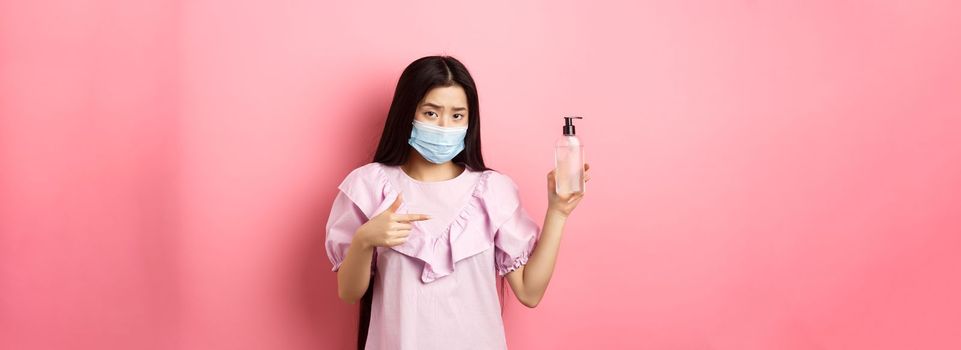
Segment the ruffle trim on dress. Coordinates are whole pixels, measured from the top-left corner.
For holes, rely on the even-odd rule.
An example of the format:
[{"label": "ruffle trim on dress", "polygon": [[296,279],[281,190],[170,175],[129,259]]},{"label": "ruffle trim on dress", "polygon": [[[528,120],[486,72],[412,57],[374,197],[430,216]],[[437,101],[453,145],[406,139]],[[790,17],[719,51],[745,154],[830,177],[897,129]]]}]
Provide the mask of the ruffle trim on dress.
[{"label": "ruffle trim on dress", "polygon": [[[477,223],[471,224],[471,220],[486,220],[487,216],[484,200],[484,194],[487,190],[488,179],[493,171],[487,170],[482,172],[473,189],[467,204],[456,217],[440,234],[432,235],[416,222],[411,223],[416,229],[412,230],[405,243],[389,248],[410,257],[418,259],[424,263],[424,267],[421,278],[424,283],[428,283],[452,273],[457,262],[487,250],[493,246],[493,242],[488,232],[476,231],[471,231],[466,235],[470,226],[485,227],[484,223]],[[382,212],[397,198],[398,193],[391,183],[382,165],[377,165],[377,174],[385,200],[374,213]],[[404,212],[400,209],[407,207],[403,201],[397,211]]]},{"label": "ruffle trim on dress", "polygon": [[513,265],[497,269],[499,276],[503,276],[525,265],[528,261],[531,251],[524,251],[522,255],[515,258]]}]

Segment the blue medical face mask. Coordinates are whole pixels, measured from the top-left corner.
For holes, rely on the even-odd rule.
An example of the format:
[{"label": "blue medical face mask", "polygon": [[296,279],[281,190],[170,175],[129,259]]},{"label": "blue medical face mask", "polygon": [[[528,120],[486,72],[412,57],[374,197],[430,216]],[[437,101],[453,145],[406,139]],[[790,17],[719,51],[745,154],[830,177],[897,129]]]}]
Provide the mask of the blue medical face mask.
[{"label": "blue medical face mask", "polygon": [[413,120],[413,128],[408,143],[420,153],[424,158],[433,163],[437,164],[441,164],[451,160],[465,148],[465,138],[468,127],[442,127],[419,121],[420,120]]}]

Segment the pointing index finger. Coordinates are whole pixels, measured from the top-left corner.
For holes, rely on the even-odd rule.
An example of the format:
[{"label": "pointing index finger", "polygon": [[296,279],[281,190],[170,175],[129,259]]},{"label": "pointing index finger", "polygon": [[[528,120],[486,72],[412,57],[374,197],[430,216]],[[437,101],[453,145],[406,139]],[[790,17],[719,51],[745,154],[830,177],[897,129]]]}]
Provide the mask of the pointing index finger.
[{"label": "pointing index finger", "polygon": [[408,222],[417,221],[421,221],[430,219],[430,216],[425,214],[397,214],[397,218],[396,221]]}]

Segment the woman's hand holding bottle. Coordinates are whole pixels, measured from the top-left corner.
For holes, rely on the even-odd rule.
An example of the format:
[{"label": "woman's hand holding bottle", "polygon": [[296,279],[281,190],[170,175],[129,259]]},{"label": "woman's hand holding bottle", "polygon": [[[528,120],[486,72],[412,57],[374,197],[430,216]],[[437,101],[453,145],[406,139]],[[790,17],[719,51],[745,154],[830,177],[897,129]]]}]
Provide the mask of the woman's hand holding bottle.
[{"label": "woman's hand holding bottle", "polygon": [[[570,193],[561,194],[557,193],[556,186],[555,170],[551,170],[547,175],[548,183],[548,212],[555,212],[566,218],[576,207],[584,196],[584,192]],[[589,164],[585,163],[584,166],[584,182],[589,181],[590,177],[588,170],[589,170]]]}]

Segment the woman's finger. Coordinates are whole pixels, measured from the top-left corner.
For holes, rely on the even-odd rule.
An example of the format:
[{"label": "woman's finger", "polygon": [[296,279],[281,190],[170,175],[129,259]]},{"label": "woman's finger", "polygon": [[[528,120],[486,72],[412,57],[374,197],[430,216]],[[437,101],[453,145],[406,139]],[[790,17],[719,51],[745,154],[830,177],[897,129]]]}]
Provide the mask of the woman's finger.
[{"label": "woman's finger", "polygon": [[412,225],[408,223],[404,222],[392,222],[389,226],[391,231],[408,230],[412,228]]},{"label": "woman's finger", "polygon": [[416,221],[429,220],[431,216],[424,214],[394,214],[393,219],[398,222],[405,222]]},{"label": "woman's finger", "polygon": [[403,238],[389,238],[384,242],[389,246],[394,246],[402,244],[406,242],[407,238],[405,237]]}]

